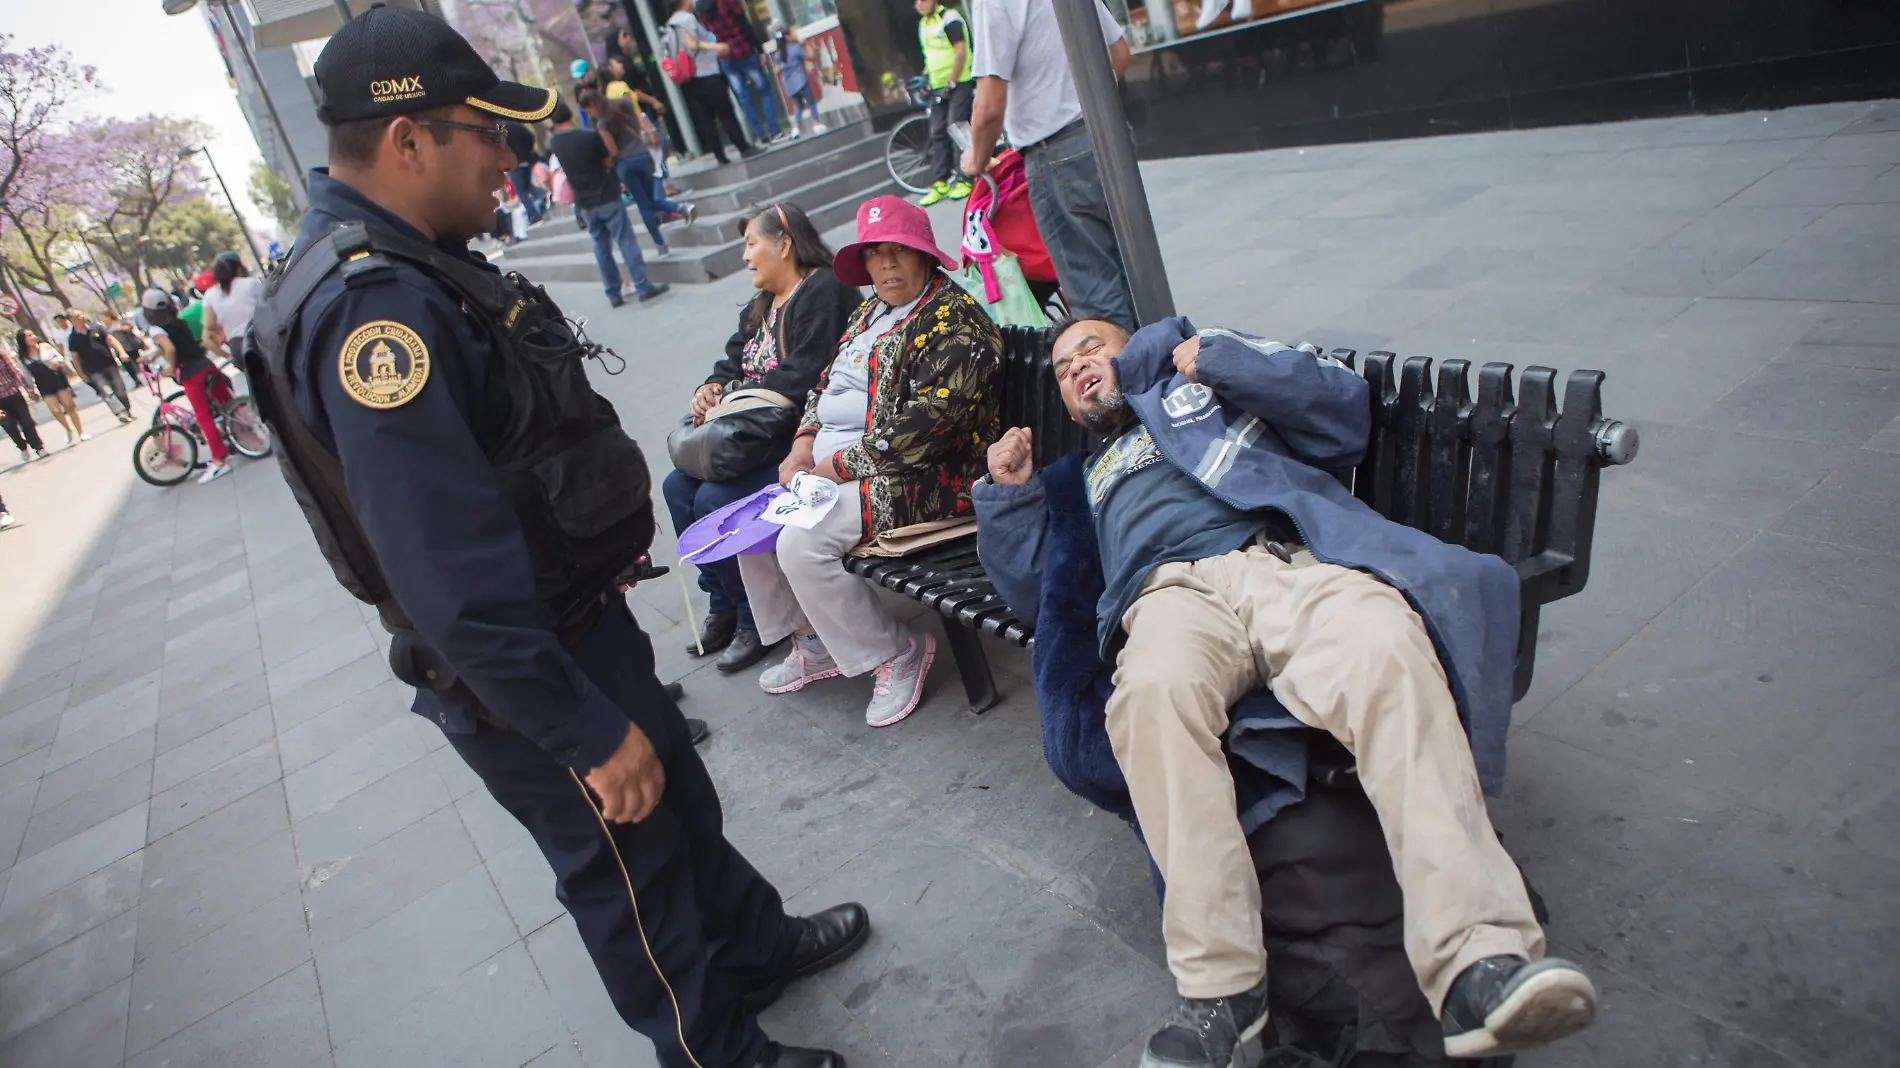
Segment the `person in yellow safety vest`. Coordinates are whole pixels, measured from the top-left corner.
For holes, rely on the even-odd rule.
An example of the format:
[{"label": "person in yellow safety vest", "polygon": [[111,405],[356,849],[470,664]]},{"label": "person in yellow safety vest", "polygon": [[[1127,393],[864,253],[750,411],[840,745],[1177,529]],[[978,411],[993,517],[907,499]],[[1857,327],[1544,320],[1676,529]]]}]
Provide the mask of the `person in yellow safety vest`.
[{"label": "person in yellow safety vest", "polygon": [[971,183],[955,168],[961,150],[951,141],[950,124],[970,121],[974,96],[971,55],[971,37],[963,17],[957,11],[934,0],[915,0],[914,6],[920,17],[919,35],[926,71],[927,88],[935,98],[929,117],[930,154],[934,183],[919,203],[925,207],[946,199],[961,200],[971,193]]}]

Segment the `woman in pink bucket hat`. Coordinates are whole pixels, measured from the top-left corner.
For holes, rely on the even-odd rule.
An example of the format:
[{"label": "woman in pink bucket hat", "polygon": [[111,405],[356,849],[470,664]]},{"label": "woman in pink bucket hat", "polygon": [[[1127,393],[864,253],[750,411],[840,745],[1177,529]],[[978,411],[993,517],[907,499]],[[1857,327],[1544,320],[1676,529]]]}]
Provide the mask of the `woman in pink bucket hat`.
[{"label": "woman in pink bucket hat", "polygon": [[947,522],[972,516],[969,487],[985,470],[985,451],[1000,433],[1001,334],[986,312],[944,273],[956,263],[939,249],[925,211],[897,196],[881,196],[860,206],[856,242],[837,251],[833,272],[846,285],[871,286],[873,293],[850,317],[835,358],[807,399],[798,435],[780,471],[782,483],[806,471],[839,484],[840,500],[813,529],[785,528],[773,553],[740,556],[740,569],[762,641],[769,645],[791,635],[791,649],[759,679],[766,692],[785,693],[833,676],[875,675],[866,723],[885,727],[906,718],[919,704],[936,647],[933,635],[914,631],[887,610],[869,583],[844,571],[840,560],[867,543],[941,531]]}]

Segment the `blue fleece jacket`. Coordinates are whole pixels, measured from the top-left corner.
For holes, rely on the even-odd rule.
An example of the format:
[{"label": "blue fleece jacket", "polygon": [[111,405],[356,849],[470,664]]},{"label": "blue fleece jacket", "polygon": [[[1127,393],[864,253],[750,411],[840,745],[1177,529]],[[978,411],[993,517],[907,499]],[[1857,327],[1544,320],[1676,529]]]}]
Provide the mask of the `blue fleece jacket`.
[{"label": "blue fleece jacket", "polygon": [[[1371,409],[1364,378],[1333,360],[1225,329],[1203,330],[1194,383],[1175,371],[1172,350],[1197,330],[1184,317],[1154,323],[1135,334],[1114,361],[1117,385],[1167,461],[1192,476],[1211,493],[1241,510],[1277,513],[1289,520],[1316,559],[1369,572],[1402,592],[1427,625],[1468,734],[1482,787],[1493,796],[1502,789],[1518,619],[1518,586],[1515,571],[1501,559],[1443,542],[1422,531],[1389,521],[1355,498],[1329,472],[1358,464],[1370,435]],[[1035,619],[1047,512],[1041,481],[1003,487],[984,479],[972,491],[979,522],[979,553],[1000,594],[1024,617]],[[1105,633],[1118,616],[1097,619]]]}]

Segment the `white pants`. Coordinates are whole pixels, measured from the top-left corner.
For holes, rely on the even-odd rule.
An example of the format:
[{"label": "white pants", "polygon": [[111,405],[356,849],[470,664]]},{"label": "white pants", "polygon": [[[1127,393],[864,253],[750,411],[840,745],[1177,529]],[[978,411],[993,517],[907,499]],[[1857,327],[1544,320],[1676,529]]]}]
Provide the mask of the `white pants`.
[{"label": "white pants", "polygon": [[809,626],[815,630],[844,676],[858,676],[901,654],[911,636],[909,628],[891,614],[870,583],[843,570],[842,558],[861,541],[862,529],[859,482],[853,481],[839,485],[839,501],[812,530],[785,527],[773,553],[739,555],[739,567],[761,640],[769,645]]}]

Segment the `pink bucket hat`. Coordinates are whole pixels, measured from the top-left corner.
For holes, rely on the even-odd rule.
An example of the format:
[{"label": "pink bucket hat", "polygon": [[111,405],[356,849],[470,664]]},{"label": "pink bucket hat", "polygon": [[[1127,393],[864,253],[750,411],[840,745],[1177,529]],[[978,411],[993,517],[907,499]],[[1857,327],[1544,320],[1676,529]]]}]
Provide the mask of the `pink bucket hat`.
[{"label": "pink bucket hat", "polygon": [[927,254],[946,270],[955,272],[959,265],[939,249],[936,243],[928,215],[923,209],[895,195],[887,195],[870,200],[859,207],[857,218],[857,241],[838,249],[834,259],[834,273],[844,284],[856,286],[870,285],[872,281],[863,263],[862,249],[867,245],[888,242],[897,243]]}]

